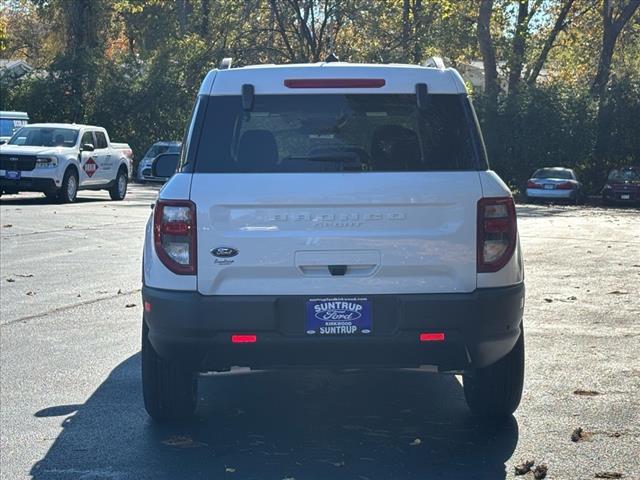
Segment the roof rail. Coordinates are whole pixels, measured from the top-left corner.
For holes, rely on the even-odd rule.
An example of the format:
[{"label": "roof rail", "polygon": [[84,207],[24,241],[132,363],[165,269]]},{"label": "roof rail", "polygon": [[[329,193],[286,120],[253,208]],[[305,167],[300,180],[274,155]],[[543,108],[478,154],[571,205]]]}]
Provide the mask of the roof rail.
[{"label": "roof rail", "polygon": [[446,67],[444,62],[442,58],[440,57],[435,56],[428,58],[422,65],[423,67],[427,67],[441,69],[445,69]]},{"label": "roof rail", "polygon": [[226,57],[224,58],[223,58],[219,65],[218,69],[222,70],[231,69],[232,59],[231,57]]}]

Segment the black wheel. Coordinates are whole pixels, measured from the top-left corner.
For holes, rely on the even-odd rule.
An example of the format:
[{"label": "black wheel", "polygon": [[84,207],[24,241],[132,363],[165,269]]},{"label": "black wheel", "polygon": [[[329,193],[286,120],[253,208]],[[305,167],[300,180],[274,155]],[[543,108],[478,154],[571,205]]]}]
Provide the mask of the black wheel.
[{"label": "black wheel", "polygon": [[189,419],[194,413],[197,405],[197,373],[189,370],[176,363],[162,359],[157,354],[148,339],[148,329],[143,320],[141,356],[142,360],[142,379],[144,403],[146,411],[155,420],[160,422],[165,421]]},{"label": "black wheel", "polygon": [[523,389],[524,377],[524,334],[522,330],[520,336],[511,352],[494,364],[463,375],[463,385],[466,402],[473,414],[484,417],[506,417],[511,415],[517,408],[520,402]]},{"label": "black wheel", "polygon": [[112,200],[120,201],[124,199],[126,195],[127,191],[128,182],[127,173],[125,169],[121,168],[118,172],[115,183],[109,190],[109,193]]},{"label": "black wheel", "polygon": [[77,196],[78,186],[78,177],[75,171],[70,168],[65,172],[60,190],[58,194],[58,198],[60,202],[65,203],[71,203],[75,201]]}]

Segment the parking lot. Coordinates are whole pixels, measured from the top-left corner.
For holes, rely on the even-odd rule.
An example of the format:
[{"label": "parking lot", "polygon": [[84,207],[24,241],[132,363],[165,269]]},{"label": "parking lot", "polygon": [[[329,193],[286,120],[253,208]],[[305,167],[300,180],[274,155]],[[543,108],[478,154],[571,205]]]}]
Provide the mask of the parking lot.
[{"label": "parking lot", "polygon": [[[201,380],[201,400],[197,420],[188,424],[159,426],[151,423],[142,406],[139,351],[141,318],[140,283],[142,239],[156,188],[133,185],[124,202],[111,202],[106,192],[82,193],[77,203],[66,205],[49,204],[41,194],[4,195],[0,201],[1,413],[1,474],[3,479],[213,479],[429,479],[514,478],[514,465],[529,459],[549,465],[548,479],[621,478],[601,475],[620,473],[624,479],[640,479],[640,320],[640,213],[639,209],[536,205],[519,206],[519,226],[526,267],[527,302],[525,312],[527,359],[525,393],[519,410],[506,425],[484,425],[469,415],[458,379],[417,371],[349,372],[235,372],[208,375]],[[570,439],[576,427],[584,429],[581,436]]]}]

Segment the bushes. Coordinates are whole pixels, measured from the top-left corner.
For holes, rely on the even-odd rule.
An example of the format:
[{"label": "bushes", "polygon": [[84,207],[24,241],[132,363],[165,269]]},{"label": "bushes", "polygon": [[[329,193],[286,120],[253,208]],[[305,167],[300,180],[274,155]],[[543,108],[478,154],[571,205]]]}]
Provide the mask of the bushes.
[{"label": "bushes", "polygon": [[496,116],[488,115],[486,98],[478,96],[474,99],[485,137],[490,164],[509,184],[520,189],[535,169],[546,166],[563,166],[575,169],[580,179],[592,193],[597,193],[604,183],[606,171],[614,166],[640,163],[640,137],[634,130],[640,117],[640,83],[627,81],[614,84],[607,94],[609,139],[605,158],[596,161],[593,153],[597,131],[597,103],[588,93],[587,89],[579,90],[557,84],[553,84],[524,89],[516,96],[501,98]]}]

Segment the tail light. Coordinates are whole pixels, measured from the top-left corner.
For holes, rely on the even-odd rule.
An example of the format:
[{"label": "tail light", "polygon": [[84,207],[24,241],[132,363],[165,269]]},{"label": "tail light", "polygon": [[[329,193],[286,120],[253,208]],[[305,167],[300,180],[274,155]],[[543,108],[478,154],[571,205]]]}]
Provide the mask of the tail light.
[{"label": "tail light", "polygon": [[510,260],[515,249],[517,233],[515,206],[512,197],[492,197],[479,200],[478,205],[477,230],[477,272],[482,273],[495,272],[501,269]]},{"label": "tail light", "polygon": [[565,183],[557,184],[555,188],[558,189],[565,190],[569,190],[573,189],[574,185],[570,182],[563,182]]},{"label": "tail light", "polygon": [[174,273],[182,275],[193,275],[197,273],[196,244],[196,214],[194,202],[186,200],[158,200],[154,208],[154,241],[156,253],[164,265]]},{"label": "tail light", "polygon": [[527,183],[527,188],[532,189],[537,189],[542,187],[541,185],[536,183],[531,180],[530,179]]},{"label": "tail light", "polygon": [[284,79],[284,85],[288,88],[379,88],[385,86],[386,83],[384,79],[374,79],[350,78],[344,79],[326,78],[324,79]]}]

